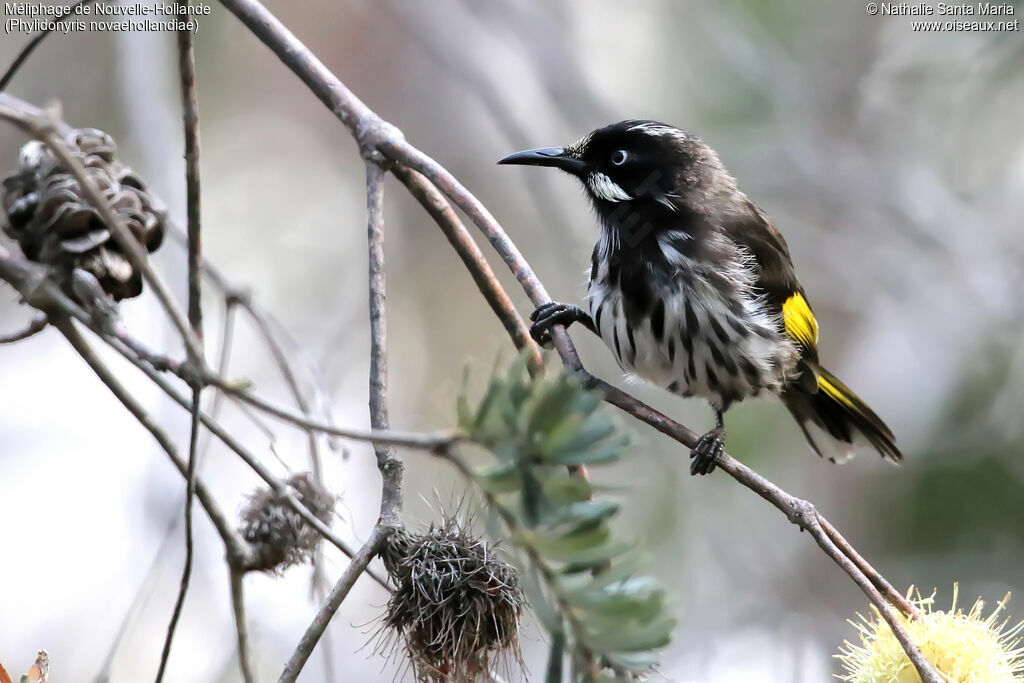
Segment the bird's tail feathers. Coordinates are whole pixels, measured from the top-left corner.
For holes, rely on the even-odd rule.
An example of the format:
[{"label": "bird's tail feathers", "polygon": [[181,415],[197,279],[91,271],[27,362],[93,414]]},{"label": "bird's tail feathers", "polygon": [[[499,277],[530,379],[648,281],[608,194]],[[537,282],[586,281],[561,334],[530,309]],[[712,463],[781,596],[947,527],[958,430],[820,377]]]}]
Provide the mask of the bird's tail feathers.
[{"label": "bird's tail feathers", "polygon": [[834,462],[841,462],[853,456],[858,445],[867,445],[877,451],[883,458],[896,462],[901,462],[903,457],[890,430],[877,414],[849,388],[825,369],[821,368],[818,375],[818,391],[812,393],[799,383],[791,384],[782,395],[782,400],[799,424],[808,442],[817,454]]}]

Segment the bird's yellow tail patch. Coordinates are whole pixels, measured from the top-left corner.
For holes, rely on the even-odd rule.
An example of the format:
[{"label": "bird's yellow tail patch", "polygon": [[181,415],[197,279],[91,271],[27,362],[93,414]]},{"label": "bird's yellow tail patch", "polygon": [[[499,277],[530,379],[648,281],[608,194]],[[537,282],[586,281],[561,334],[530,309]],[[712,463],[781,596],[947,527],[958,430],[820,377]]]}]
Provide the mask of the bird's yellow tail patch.
[{"label": "bird's yellow tail patch", "polygon": [[795,293],[786,300],[782,307],[783,311],[785,329],[790,337],[805,347],[811,349],[815,348],[818,339],[819,331],[817,322],[807,302],[801,293]]},{"label": "bird's yellow tail patch", "polygon": [[843,385],[838,386],[828,379],[827,375],[821,374],[818,379],[818,386],[829,397],[850,409],[856,412],[861,412],[858,408],[859,399]]}]

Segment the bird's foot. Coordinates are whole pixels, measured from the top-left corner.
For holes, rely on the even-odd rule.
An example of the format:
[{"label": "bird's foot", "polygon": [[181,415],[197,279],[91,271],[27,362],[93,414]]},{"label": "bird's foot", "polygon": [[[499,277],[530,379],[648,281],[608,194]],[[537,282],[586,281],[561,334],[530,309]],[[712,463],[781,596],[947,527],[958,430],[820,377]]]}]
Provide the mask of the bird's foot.
[{"label": "bird's foot", "polygon": [[724,452],[725,434],[724,428],[715,428],[700,437],[691,452],[691,464],[690,471],[691,475],[705,475],[714,471],[718,458]]},{"label": "bird's foot", "polygon": [[530,335],[540,346],[548,346],[552,343],[551,328],[558,325],[568,327],[574,322],[589,321],[589,315],[575,305],[556,302],[550,302],[537,307],[531,314],[529,319],[533,322],[530,328]]}]

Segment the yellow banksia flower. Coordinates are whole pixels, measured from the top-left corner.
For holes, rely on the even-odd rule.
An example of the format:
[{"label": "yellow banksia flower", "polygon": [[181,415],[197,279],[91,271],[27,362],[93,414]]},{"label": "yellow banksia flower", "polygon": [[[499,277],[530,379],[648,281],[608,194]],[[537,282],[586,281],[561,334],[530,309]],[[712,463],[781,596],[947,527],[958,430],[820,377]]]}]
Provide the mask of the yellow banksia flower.
[{"label": "yellow banksia flower", "polygon": [[[967,613],[957,608],[958,588],[954,583],[952,608],[946,612],[933,609],[934,597],[922,598],[918,592],[915,602],[923,617],[918,620],[903,619],[909,634],[924,656],[945,678],[948,683],[1024,683],[1024,649],[1021,645],[1024,621],[1008,628],[1009,618],[1003,614],[1011,594],[1004,597],[988,617],[983,616],[984,602],[979,598]],[[843,663],[844,673],[835,677],[851,683],[920,683],[919,675],[879,612],[873,605],[873,619],[858,614],[859,622],[849,621],[859,632],[861,644],[857,645],[846,640],[836,657]]]}]

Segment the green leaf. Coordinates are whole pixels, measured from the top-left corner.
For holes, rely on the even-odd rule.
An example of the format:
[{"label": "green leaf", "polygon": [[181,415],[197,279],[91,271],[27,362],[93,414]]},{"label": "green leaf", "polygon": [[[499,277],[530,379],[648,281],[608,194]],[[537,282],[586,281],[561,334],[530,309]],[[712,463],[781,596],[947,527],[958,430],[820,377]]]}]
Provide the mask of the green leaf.
[{"label": "green leaf", "polygon": [[[676,622],[674,618],[667,616],[641,624],[633,623],[617,623],[615,628],[593,632],[589,632],[584,635],[584,639],[587,645],[598,652],[620,652],[627,653],[658,649],[668,644],[671,639],[671,634]],[[583,627],[587,628],[589,624],[585,623]]]},{"label": "green leaf", "polygon": [[572,661],[574,671],[595,678],[594,664],[601,660],[620,672],[648,670],[657,660],[656,650],[668,642],[674,622],[666,613],[666,594],[661,584],[640,574],[641,559],[633,551],[633,544],[615,537],[608,522],[620,509],[616,502],[592,497],[607,490],[568,472],[566,466],[598,465],[621,458],[630,444],[627,436],[617,434],[615,424],[602,409],[602,395],[585,389],[574,375],[552,373],[537,381],[529,377],[522,358],[503,376],[494,373],[477,408],[460,396],[459,421],[471,441],[491,452],[496,462],[470,473],[484,493],[492,522],[499,519],[524,566],[519,576],[537,619],[553,637],[546,680],[561,681],[566,660]]},{"label": "green leaf", "polygon": [[592,413],[584,419],[573,421],[567,419],[556,429],[551,432],[545,444],[545,448],[549,453],[554,454],[565,451],[573,451],[584,450],[610,436],[615,433],[615,427],[612,421],[606,416],[600,413]]},{"label": "green leaf", "polygon": [[559,632],[552,635],[552,640],[549,652],[548,661],[545,678],[545,683],[560,683],[563,679],[563,665],[565,645],[565,638],[563,633]]},{"label": "green leaf", "polygon": [[470,406],[468,394],[469,377],[470,377],[469,367],[467,366],[463,371],[460,391],[456,401],[457,425],[464,430],[468,430],[474,419],[472,409]]},{"label": "green leaf", "polygon": [[517,462],[503,462],[480,470],[475,475],[486,490],[493,494],[498,494],[518,491],[522,486],[522,479]]},{"label": "green leaf", "polygon": [[604,656],[610,664],[618,668],[633,672],[642,673],[656,666],[659,662],[658,653],[653,651],[640,651],[636,652],[619,652],[605,653]]},{"label": "green leaf", "polygon": [[664,589],[651,577],[637,577],[605,588],[600,590],[576,593],[572,599],[564,596],[570,602],[584,610],[614,619],[624,619],[628,618],[645,621],[655,618],[664,606]]},{"label": "green leaf", "polygon": [[593,491],[591,484],[581,477],[570,474],[564,470],[550,475],[544,482],[544,495],[556,506],[562,506],[590,499]]},{"label": "green leaf", "polygon": [[542,389],[535,397],[528,409],[525,431],[531,434],[546,434],[552,430],[572,412],[581,393],[579,384],[566,375],[559,375],[556,379],[541,385]]},{"label": "green leaf", "polygon": [[[649,562],[649,558],[645,554],[633,553],[628,556],[622,558],[611,567],[595,575],[579,576],[565,576],[560,579],[561,594],[571,601],[575,599],[576,591],[584,592],[599,591],[611,585],[633,577],[641,567]],[[568,567],[562,571],[567,572]]]},{"label": "green leaf", "polygon": [[542,585],[542,580],[538,575],[538,569],[532,565],[527,571],[521,573],[519,578],[525,592],[529,599],[529,604],[538,620],[548,633],[554,635],[563,632],[563,616],[550,601]]},{"label": "green leaf", "polygon": [[581,450],[563,450],[549,459],[550,463],[556,465],[589,465],[610,462],[618,459],[628,443],[628,437],[623,436],[607,442],[601,446],[596,446]]},{"label": "green leaf", "polygon": [[539,548],[545,557],[555,561],[570,563],[577,566],[601,565],[631,549],[634,545],[628,541],[614,540],[607,540],[607,542],[595,543],[588,533],[579,538],[552,541],[540,544]]},{"label": "green leaf", "polygon": [[576,531],[589,526],[598,524],[610,518],[619,511],[619,506],[615,501],[601,500],[586,500],[555,508],[552,513],[544,517],[543,522],[551,529],[562,526],[568,526],[570,531]]}]

